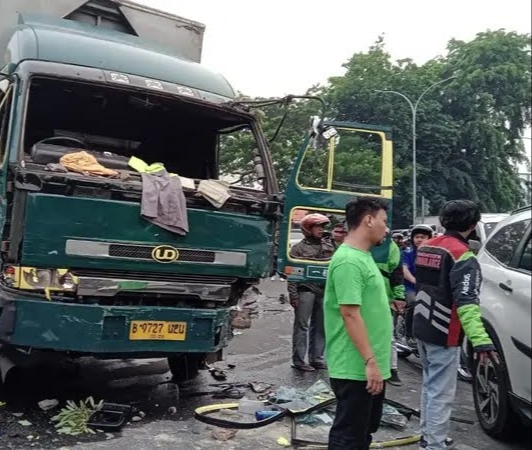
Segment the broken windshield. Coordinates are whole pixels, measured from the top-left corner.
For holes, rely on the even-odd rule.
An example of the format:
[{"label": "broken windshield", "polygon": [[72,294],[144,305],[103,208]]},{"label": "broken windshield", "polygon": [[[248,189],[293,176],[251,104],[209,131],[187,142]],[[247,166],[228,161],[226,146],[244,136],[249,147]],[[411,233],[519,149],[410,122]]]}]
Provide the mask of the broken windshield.
[{"label": "broken windshield", "polygon": [[[149,163],[162,163],[168,171],[184,177],[196,179],[218,179],[220,175],[220,162],[227,159],[223,152],[227,146],[222,143],[230,141],[238,134],[245,135],[246,145],[258,153],[258,146],[249,117],[229,111],[225,111],[154,94],[79,82],[63,81],[39,77],[32,80],[30,85],[24,136],[24,160],[29,163],[59,162],[60,157],[69,152],[83,150],[104,154],[102,165],[109,164],[115,168],[128,168],[127,164],[132,155]],[[254,168],[254,152],[243,152],[241,157],[248,158],[247,164]],[[247,178],[243,184],[260,188],[261,184],[250,184]],[[227,130],[239,130],[228,134]]]}]

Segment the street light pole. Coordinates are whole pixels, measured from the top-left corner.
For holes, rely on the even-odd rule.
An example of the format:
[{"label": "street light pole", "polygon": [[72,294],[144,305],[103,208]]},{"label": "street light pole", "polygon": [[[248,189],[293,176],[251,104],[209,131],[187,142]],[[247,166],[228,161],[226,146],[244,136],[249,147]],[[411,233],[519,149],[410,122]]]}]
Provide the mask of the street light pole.
[{"label": "street light pole", "polygon": [[412,224],[415,225],[417,214],[417,123],[416,125],[417,117],[417,113],[420,102],[427,93],[435,87],[452,79],[456,78],[456,76],[452,76],[450,77],[439,81],[431,85],[425,89],[414,103],[405,95],[399,92],[390,90],[376,90],[375,92],[398,95],[407,101],[411,109],[412,115],[412,158],[413,168],[412,181],[413,197],[412,204],[413,208],[412,213],[413,217]]}]

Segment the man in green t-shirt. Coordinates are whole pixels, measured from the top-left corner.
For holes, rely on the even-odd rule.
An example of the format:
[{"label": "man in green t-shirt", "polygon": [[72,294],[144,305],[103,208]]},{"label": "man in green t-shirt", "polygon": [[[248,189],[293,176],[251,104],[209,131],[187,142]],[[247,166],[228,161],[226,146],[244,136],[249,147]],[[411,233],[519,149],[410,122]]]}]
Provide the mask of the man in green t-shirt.
[{"label": "man in green t-shirt", "polygon": [[332,388],[338,400],[335,419],[329,435],[329,450],[366,450],[370,448],[373,433],[377,431],[381,420],[385,390],[384,381],[390,377],[391,342],[393,325],[388,297],[384,280],[370,252],[371,248],[382,243],[388,233],[387,220],[387,205],[384,200],[373,197],[360,197],[346,204],[346,216],[348,235],[333,256],[329,267],[325,293],[324,307],[327,361]]}]

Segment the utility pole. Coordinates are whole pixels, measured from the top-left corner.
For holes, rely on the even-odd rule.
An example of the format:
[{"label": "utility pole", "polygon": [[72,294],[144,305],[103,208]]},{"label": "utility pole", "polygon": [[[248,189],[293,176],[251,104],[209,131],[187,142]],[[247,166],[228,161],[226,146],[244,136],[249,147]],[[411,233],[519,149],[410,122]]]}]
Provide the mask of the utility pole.
[{"label": "utility pole", "polygon": [[408,103],[411,109],[412,115],[412,158],[413,168],[412,185],[413,195],[412,204],[413,208],[412,213],[413,219],[411,223],[415,225],[417,214],[417,153],[416,144],[417,138],[416,121],[418,108],[421,100],[430,90],[439,85],[456,78],[456,76],[452,76],[450,77],[439,81],[431,85],[425,89],[414,103],[404,94],[396,91],[388,90],[377,90],[374,92],[393,94],[397,95],[405,99]]}]

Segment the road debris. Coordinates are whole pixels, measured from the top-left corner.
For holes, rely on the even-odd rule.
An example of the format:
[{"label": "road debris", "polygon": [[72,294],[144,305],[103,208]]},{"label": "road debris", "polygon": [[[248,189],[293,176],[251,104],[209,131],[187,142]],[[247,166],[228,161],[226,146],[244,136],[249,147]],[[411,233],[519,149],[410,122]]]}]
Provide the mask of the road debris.
[{"label": "road debris", "polygon": [[223,370],[213,367],[209,369],[209,372],[214,379],[218,381],[224,381],[227,379],[227,375]]},{"label": "road debris", "polygon": [[96,403],[92,397],[88,397],[85,401],[80,400],[79,404],[76,404],[73,400],[68,400],[66,406],[55,416],[51,418],[52,422],[55,422],[55,426],[59,434],[76,435],[87,433],[95,434],[95,431],[89,427],[89,421],[93,414],[101,409],[104,403],[102,399],[99,403]]},{"label": "road debris", "polygon": [[38,401],[38,405],[43,411],[47,411],[52,409],[58,406],[59,402],[57,399],[47,399],[39,402]]},{"label": "road debris", "polygon": [[252,320],[249,311],[241,310],[234,310],[230,312],[231,318],[231,324],[232,328],[237,329],[247,329],[251,328]]},{"label": "road debris", "polygon": [[287,438],[281,437],[277,440],[277,444],[284,447],[290,447],[291,445]]},{"label": "road debris", "polygon": [[235,437],[237,433],[237,430],[231,429],[230,429],[217,428],[212,431],[212,435],[216,440],[223,441],[227,441]]},{"label": "road debris", "polygon": [[[132,413],[133,409],[130,405],[126,405],[106,402],[100,409],[92,414],[87,425],[93,429],[105,431],[118,431],[125,424]],[[137,414],[135,415],[140,419],[136,419],[136,421],[142,420],[141,415]]]}]

